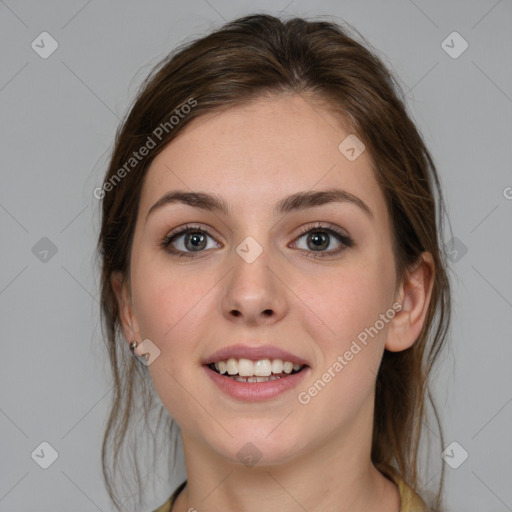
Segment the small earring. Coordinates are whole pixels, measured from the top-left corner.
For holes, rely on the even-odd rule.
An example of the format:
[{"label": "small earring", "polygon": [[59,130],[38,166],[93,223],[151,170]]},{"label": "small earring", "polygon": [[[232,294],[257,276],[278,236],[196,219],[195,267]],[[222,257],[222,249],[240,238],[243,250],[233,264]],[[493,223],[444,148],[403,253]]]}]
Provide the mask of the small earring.
[{"label": "small earring", "polygon": [[[133,356],[140,362],[147,366],[158,356],[154,354],[152,358],[149,350],[145,353],[141,354],[137,351],[140,344],[142,350],[146,348],[144,342],[138,344],[136,341],[132,341],[129,345],[130,350]],[[159,355],[159,350],[158,353]]]}]

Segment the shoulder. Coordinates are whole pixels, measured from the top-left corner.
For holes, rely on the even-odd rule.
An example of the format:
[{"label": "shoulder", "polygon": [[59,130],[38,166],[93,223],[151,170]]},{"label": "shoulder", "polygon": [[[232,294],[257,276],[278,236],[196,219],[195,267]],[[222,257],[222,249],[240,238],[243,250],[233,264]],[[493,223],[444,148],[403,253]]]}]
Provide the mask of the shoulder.
[{"label": "shoulder", "polygon": [[178,495],[183,489],[186,485],[187,481],[185,480],[172,494],[168,500],[166,502],[152,512],[171,512],[172,508],[173,505]]},{"label": "shoulder", "polygon": [[422,499],[401,477],[397,472],[389,474],[389,477],[397,484],[399,491],[401,502],[400,512],[427,512],[427,508],[425,503]]},{"label": "shoulder", "polygon": [[152,512],[170,512],[171,509],[169,508],[171,507],[170,498],[169,500],[159,507]]},{"label": "shoulder", "polygon": [[399,484],[399,486],[401,501],[401,512],[427,512],[426,506],[424,502],[418,494],[410,487],[403,481],[403,486],[401,489]]}]

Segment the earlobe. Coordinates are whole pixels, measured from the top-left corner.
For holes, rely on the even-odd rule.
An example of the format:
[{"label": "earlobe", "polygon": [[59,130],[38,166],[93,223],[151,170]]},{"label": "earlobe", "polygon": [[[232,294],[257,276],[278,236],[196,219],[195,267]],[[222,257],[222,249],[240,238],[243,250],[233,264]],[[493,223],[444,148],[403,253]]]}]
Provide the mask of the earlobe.
[{"label": "earlobe", "polygon": [[138,326],[133,309],[131,301],[131,294],[129,286],[124,277],[120,272],[114,272],[111,276],[111,285],[117,299],[119,311],[119,318],[126,340],[129,342],[140,338]]},{"label": "earlobe", "polygon": [[398,300],[402,305],[402,309],[397,313],[390,323],[387,340],[385,346],[386,350],[394,352],[401,351],[411,347],[418,338],[422,330],[428,309],[433,287],[435,271],[432,255],[428,252],[423,252],[419,262],[409,274],[406,281],[401,288]]}]

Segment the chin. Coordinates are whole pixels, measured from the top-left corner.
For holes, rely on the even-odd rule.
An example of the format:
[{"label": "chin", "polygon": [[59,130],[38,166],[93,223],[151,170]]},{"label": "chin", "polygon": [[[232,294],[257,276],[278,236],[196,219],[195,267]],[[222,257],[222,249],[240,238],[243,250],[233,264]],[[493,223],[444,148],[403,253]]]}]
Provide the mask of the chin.
[{"label": "chin", "polygon": [[237,431],[229,430],[233,437],[224,436],[222,442],[218,439],[214,440],[210,443],[211,449],[228,462],[247,466],[248,467],[277,466],[288,462],[294,458],[303,447],[284,431],[280,435],[273,438],[273,434],[269,434],[278,422],[274,422],[272,428],[264,432],[259,429],[255,431],[249,428]]}]

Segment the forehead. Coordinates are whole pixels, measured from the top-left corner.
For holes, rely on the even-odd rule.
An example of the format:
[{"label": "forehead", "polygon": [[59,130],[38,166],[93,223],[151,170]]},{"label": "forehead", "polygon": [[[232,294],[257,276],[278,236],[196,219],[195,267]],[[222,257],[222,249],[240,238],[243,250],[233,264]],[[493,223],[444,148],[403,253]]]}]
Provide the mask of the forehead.
[{"label": "forehead", "polygon": [[371,158],[368,151],[364,151],[352,162],[338,147],[351,134],[343,120],[325,107],[300,95],[256,99],[248,104],[232,107],[224,111],[202,116],[190,122],[184,129],[152,162],[145,178],[141,198],[141,212],[146,212],[163,194],[176,189],[193,191],[212,192],[222,196],[235,210],[271,208],[284,196],[300,191],[322,189],[333,187],[341,188],[359,197],[368,204],[378,219],[386,215],[384,199],[373,174]]}]

